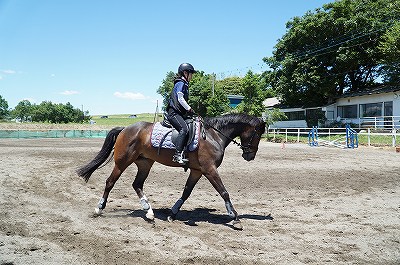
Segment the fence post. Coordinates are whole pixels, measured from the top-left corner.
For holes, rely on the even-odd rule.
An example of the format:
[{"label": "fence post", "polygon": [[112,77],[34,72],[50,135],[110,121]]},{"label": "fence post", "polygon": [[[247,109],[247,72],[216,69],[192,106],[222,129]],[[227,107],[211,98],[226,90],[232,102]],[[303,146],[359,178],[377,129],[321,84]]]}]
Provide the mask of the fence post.
[{"label": "fence post", "polygon": [[286,127],[285,136],[285,140],[287,143],[288,139],[288,130]]},{"label": "fence post", "polygon": [[329,128],[328,131],[328,140],[331,141],[331,128]]},{"label": "fence post", "polygon": [[396,130],[394,129],[392,129],[392,146],[395,147],[396,145]]},{"label": "fence post", "polygon": [[368,132],[367,136],[368,140],[368,146],[370,146],[370,128],[368,128]]},{"label": "fence post", "polygon": [[300,141],[300,128],[298,128],[297,141],[298,144]]}]

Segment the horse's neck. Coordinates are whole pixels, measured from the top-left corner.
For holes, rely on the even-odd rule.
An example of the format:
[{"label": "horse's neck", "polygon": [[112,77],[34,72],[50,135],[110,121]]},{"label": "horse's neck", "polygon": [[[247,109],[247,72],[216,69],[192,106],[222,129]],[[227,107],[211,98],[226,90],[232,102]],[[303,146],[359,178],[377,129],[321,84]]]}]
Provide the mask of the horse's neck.
[{"label": "horse's neck", "polygon": [[236,124],[227,124],[227,125],[217,129],[221,132],[219,134],[217,131],[218,136],[220,139],[220,141],[224,148],[225,148],[228,146],[232,139],[236,138],[238,136],[243,132],[244,126],[240,126]]}]

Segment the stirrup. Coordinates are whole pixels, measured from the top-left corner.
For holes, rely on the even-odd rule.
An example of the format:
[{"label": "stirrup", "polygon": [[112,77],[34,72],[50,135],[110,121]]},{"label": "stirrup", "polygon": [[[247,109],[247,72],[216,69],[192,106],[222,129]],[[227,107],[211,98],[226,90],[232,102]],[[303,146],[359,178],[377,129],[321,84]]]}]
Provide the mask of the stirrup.
[{"label": "stirrup", "polygon": [[189,160],[183,157],[183,152],[181,153],[176,153],[173,157],[173,162],[176,162],[182,165],[184,165],[189,162]]}]

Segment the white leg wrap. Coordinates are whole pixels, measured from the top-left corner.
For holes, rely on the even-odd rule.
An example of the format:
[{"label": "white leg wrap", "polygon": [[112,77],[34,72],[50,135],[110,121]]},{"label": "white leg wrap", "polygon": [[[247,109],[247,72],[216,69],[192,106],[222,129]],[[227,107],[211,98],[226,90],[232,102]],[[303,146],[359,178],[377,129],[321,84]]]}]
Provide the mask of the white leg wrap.
[{"label": "white leg wrap", "polygon": [[151,207],[150,207],[147,212],[146,214],[146,218],[151,219],[149,220],[154,220],[154,213]]},{"label": "white leg wrap", "polygon": [[149,203],[148,202],[147,198],[148,197],[144,196],[140,199],[140,203],[144,211],[145,210],[149,210],[151,208]]},{"label": "white leg wrap", "polygon": [[236,217],[233,211],[233,207],[231,203],[229,202],[225,202],[225,204],[228,214],[231,218],[235,218]]},{"label": "white leg wrap", "polygon": [[97,207],[95,209],[95,214],[97,215],[101,215],[102,213],[102,209],[101,209]]}]

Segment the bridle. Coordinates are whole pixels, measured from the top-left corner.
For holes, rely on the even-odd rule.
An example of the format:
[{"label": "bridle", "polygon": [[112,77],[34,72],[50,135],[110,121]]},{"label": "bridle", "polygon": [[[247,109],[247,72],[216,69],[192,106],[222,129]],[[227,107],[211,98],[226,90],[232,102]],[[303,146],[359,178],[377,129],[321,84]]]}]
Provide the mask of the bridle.
[{"label": "bridle", "polygon": [[231,141],[235,144],[240,148],[242,149],[244,154],[253,153],[252,148],[255,147],[251,145],[252,142],[255,136],[258,135],[257,132],[257,128],[254,128],[253,132],[247,145],[243,145],[234,139],[230,137],[225,135],[222,131],[207,123],[202,119],[201,118],[202,123],[207,126],[211,128],[226,138]]},{"label": "bridle", "polygon": [[253,152],[252,149],[254,146],[251,145],[252,142],[254,137],[257,135],[258,136],[257,130],[258,129],[254,128],[253,132],[247,145],[245,146],[244,146],[241,144],[239,144],[239,146],[243,151],[244,154],[252,153]]}]

